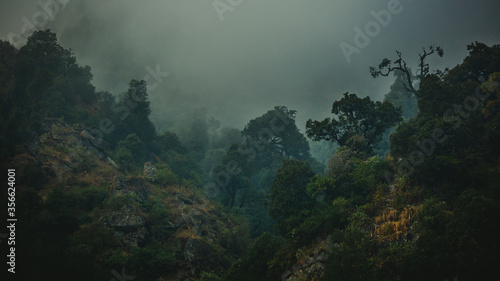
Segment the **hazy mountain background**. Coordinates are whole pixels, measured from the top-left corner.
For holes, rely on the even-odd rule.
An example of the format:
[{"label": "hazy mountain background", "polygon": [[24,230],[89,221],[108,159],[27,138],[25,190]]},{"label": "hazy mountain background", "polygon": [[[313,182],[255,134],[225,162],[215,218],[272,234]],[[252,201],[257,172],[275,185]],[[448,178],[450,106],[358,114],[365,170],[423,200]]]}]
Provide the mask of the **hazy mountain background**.
[{"label": "hazy mountain background", "polygon": [[[148,74],[147,66],[170,74],[156,89],[150,91],[154,120],[166,120],[180,111],[205,107],[208,115],[222,121],[221,125],[242,128],[248,120],[279,104],[297,110],[297,123],[302,132],[307,118],[319,119],[330,115],[331,103],[347,91],[380,100],[387,92],[394,79],[373,79],[368,72],[368,66],[377,65],[383,57],[394,58],[396,48],[414,65],[422,46],[434,44],[443,46],[446,58],[432,57],[428,61],[433,69],[451,67],[461,62],[467,53],[465,46],[475,40],[490,44],[495,43],[500,34],[498,13],[500,2],[491,0],[487,1],[446,0],[442,1],[400,1],[403,11],[397,15],[393,15],[390,24],[382,29],[360,53],[352,55],[352,62],[348,64],[339,46],[342,41],[354,45],[354,27],[364,28],[373,18],[370,12],[385,9],[390,1],[325,1],[276,0],[272,1],[243,1],[231,11],[224,12],[222,22],[211,0],[184,1],[76,0],[60,0],[65,4],[45,26],[56,32],[62,45],[74,51],[81,64],[89,64],[95,77],[93,81],[98,90],[106,90],[116,94],[126,90],[128,81],[133,78],[142,78]],[[0,37],[6,39],[11,32],[19,34],[24,24],[23,16],[33,23],[33,15],[43,10],[38,0],[1,1],[0,18]],[[149,85],[156,83],[151,79]]]}]

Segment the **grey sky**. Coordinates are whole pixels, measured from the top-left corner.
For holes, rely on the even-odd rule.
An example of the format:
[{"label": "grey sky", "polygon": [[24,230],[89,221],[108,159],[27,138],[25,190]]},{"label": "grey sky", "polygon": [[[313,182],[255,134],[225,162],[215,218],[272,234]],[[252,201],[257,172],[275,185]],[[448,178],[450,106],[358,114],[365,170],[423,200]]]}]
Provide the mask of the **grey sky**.
[{"label": "grey sky", "polygon": [[[384,10],[396,0],[369,1],[365,0],[266,0],[219,0],[223,3],[239,3],[223,14],[222,22],[213,4],[214,0],[147,0],[143,1],[121,0],[59,0],[67,3],[64,9],[54,14],[54,19],[44,26],[57,32],[63,46],[74,50],[80,63],[91,65],[94,75],[94,83],[99,90],[108,90],[116,94],[126,89],[129,80],[135,78],[141,79],[149,73],[145,68],[149,66],[154,69],[159,65],[161,71],[171,73],[158,87],[150,92],[154,119],[170,119],[176,111],[206,106],[210,115],[222,121],[222,125],[242,128],[247,121],[260,115],[276,105],[284,105],[298,111],[298,124],[302,132],[307,118],[319,119],[330,115],[331,103],[347,91],[380,100],[388,90],[393,78],[372,79],[367,67],[378,64],[383,57],[394,58],[396,49],[400,50],[411,65],[415,65],[421,46],[441,45],[446,52],[443,58],[434,57],[429,60],[432,68],[454,67],[467,55],[466,45],[474,41],[497,45],[500,40],[500,1],[430,0],[400,0],[401,13],[393,14],[387,26],[381,28],[368,45],[352,56],[349,64],[339,46],[343,42],[354,46],[355,27],[362,29],[374,19],[370,12]],[[44,10],[33,0],[11,1],[2,0],[0,6],[0,37],[6,39],[11,32],[19,34],[24,24],[23,17],[31,21],[36,13]]]}]

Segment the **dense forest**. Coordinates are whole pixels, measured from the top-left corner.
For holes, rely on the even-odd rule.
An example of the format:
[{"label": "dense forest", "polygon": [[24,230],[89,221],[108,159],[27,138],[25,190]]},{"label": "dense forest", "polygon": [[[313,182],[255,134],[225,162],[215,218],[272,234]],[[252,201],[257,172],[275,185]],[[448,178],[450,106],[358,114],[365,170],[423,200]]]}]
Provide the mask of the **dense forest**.
[{"label": "dense forest", "polygon": [[[382,102],[348,92],[338,100],[332,100],[331,117],[323,120],[308,120],[305,128],[297,127],[295,110],[282,105],[271,105],[264,114],[249,120],[243,129],[224,127],[202,109],[184,113],[168,130],[152,122],[147,81],[133,78],[123,93],[96,92],[90,67],[79,65],[73,52],[59,45],[55,32],[35,31],[21,48],[16,48],[6,41],[0,41],[0,151],[2,173],[15,168],[15,189],[2,188],[1,205],[15,208],[15,252],[1,230],[1,252],[15,254],[14,265],[4,264],[4,272],[14,266],[17,280],[225,280],[484,280],[493,277],[500,260],[500,127],[500,46],[474,42],[467,46],[468,54],[458,66],[440,71],[430,71],[426,58],[443,54],[443,49],[434,46],[423,48],[415,74],[408,66],[403,53],[398,52],[395,60],[383,59],[379,66],[365,68],[377,79],[394,78],[394,83]],[[327,161],[314,159],[311,142],[320,142]],[[4,221],[9,215],[4,207]]]}]

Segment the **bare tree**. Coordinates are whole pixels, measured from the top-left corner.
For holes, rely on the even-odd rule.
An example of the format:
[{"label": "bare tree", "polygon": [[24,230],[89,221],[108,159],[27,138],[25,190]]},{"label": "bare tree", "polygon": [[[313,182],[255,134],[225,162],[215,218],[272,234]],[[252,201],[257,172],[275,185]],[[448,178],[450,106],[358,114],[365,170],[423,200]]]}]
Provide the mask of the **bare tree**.
[{"label": "bare tree", "polygon": [[[396,50],[397,55],[398,59],[393,62],[385,57],[377,68],[370,66],[370,73],[375,79],[379,76],[389,76],[390,73],[397,70],[401,71],[406,80],[403,85],[407,93],[412,94],[418,97],[418,92],[413,86],[413,79],[410,68],[408,66],[406,61],[402,57],[401,52]],[[435,53],[442,57],[444,53],[442,47],[432,45],[427,49],[424,47],[422,47],[423,53],[419,53],[419,57],[418,72],[415,78],[421,81],[429,72],[429,64],[425,62],[426,58],[431,55]]]}]

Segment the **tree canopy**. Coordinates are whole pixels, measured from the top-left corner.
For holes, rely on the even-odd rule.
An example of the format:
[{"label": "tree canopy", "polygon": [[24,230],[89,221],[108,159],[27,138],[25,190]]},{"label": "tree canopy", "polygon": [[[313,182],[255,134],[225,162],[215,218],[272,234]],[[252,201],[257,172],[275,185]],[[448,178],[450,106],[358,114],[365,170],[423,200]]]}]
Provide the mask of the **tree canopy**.
[{"label": "tree canopy", "polygon": [[422,47],[422,51],[419,55],[418,71],[416,77],[412,76],[411,70],[408,66],[406,61],[402,58],[402,54],[400,51],[396,51],[398,58],[394,61],[384,58],[377,68],[373,67],[374,66],[370,67],[370,73],[375,79],[379,76],[388,76],[391,72],[398,71],[403,74],[405,80],[402,85],[408,93],[418,96],[418,89],[414,88],[413,82],[414,78],[420,81],[428,74],[430,69],[428,63],[426,63],[426,59],[430,56],[436,52],[438,56],[442,57],[444,53],[443,48],[439,46],[432,45],[427,48]]},{"label": "tree canopy", "polygon": [[299,130],[296,125],[295,120],[296,110],[291,110],[284,106],[275,106],[274,109],[270,110],[261,116],[254,119],[250,120],[243,130],[241,135],[246,138],[247,144],[253,145],[262,159],[267,158],[267,163],[273,162],[271,158],[292,157],[301,160],[305,160],[310,158],[309,145],[306,139]]},{"label": "tree canopy", "polygon": [[338,116],[338,120],[333,118],[327,118],[322,121],[314,121],[310,118],[306,124],[306,130],[307,136],[315,141],[323,140],[334,141],[343,146],[347,145],[349,140],[355,136],[360,134],[366,141],[369,152],[374,148],[381,139],[381,137],[386,130],[402,120],[400,108],[395,108],[389,101],[379,102],[374,102],[368,97],[360,98],[355,94],[345,93],[342,99],[333,103],[332,109],[332,113]]}]

